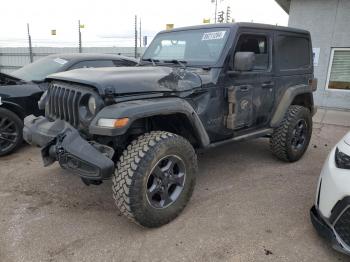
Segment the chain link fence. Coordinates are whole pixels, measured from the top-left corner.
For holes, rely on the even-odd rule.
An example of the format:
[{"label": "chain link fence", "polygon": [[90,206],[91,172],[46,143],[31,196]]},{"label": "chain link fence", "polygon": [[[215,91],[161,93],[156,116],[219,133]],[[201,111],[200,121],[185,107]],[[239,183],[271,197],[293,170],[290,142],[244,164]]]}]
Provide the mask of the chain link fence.
[{"label": "chain link fence", "polygon": [[[0,49],[0,72],[9,73],[15,70],[20,68],[25,65],[30,63],[30,55],[27,47],[10,47],[6,48],[4,47]],[[134,51],[135,47],[84,47],[83,50],[84,53],[98,53],[117,54],[132,57],[135,55]],[[33,57],[34,61],[43,57],[51,54],[66,53],[76,53],[78,52],[77,48],[71,47],[33,47]],[[144,53],[145,47],[138,47],[137,49],[138,57]]]}]

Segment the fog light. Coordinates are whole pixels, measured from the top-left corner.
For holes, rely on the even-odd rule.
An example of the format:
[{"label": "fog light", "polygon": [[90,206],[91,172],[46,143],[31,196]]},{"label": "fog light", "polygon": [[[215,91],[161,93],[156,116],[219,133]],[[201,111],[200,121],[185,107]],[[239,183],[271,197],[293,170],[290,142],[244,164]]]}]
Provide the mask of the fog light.
[{"label": "fog light", "polygon": [[108,119],[103,118],[99,119],[97,124],[101,127],[116,128],[121,128],[125,126],[129,123],[129,119],[128,118],[112,119]]},{"label": "fog light", "polygon": [[336,147],[335,158],[335,162],[337,167],[343,169],[350,169],[350,156],[342,152],[337,148]]}]

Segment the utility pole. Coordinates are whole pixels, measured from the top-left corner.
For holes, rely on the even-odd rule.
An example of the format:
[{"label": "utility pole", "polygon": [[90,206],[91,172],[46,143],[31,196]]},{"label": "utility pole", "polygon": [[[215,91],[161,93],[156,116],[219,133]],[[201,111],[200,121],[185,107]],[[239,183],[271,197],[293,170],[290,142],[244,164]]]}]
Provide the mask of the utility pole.
[{"label": "utility pole", "polygon": [[32,64],[33,60],[33,56],[32,43],[31,39],[30,30],[29,23],[27,23],[27,32],[28,36],[29,52],[30,61]]},{"label": "utility pole", "polygon": [[134,57],[137,58],[137,39],[138,35],[137,30],[137,15],[135,15],[135,29],[134,27],[135,31],[135,40],[134,38],[135,42]]},{"label": "utility pole", "polygon": [[215,16],[214,23],[217,23],[217,0],[215,0]]},{"label": "utility pole", "polygon": [[219,11],[218,14],[218,21],[219,23],[223,23],[224,21],[224,16],[225,12],[223,11]]},{"label": "utility pole", "polygon": [[79,53],[82,53],[82,46],[81,31],[81,27],[80,20],[78,20],[78,27],[79,41]]},{"label": "utility pole", "polygon": [[230,6],[227,6],[226,15],[226,23],[230,23],[231,19],[231,10]]}]

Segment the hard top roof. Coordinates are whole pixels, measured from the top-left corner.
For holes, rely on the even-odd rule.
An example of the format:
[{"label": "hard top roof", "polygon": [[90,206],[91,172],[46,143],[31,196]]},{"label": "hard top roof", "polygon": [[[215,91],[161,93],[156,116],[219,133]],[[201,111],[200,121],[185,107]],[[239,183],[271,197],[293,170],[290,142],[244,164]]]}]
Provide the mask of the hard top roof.
[{"label": "hard top roof", "polygon": [[199,25],[184,27],[176,28],[169,30],[164,30],[159,33],[172,32],[190,30],[196,29],[211,28],[232,28],[236,29],[241,28],[264,29],[281,31],[299,33],[305,34],[309,34],[309,32],[305,30],[289,27],[272,25],[268,24],[253,23],[243,22],[239,22],[235,23],[227,23],[207,24]]}]

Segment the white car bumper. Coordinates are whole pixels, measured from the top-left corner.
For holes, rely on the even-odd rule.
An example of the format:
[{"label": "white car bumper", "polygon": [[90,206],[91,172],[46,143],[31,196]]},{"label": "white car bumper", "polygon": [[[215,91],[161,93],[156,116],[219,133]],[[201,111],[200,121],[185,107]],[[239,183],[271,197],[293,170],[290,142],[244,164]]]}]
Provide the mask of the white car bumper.
[{"label": "white car bumper", "polygon": [[[350,196],[350,170],[337,168],[335,162],[335,154],[336,148],[345,153],[344,147],[347,147],[349,156],[350,154],[350,146],[346,145],[344,146],[345,143],[343,141],[333,148],[326,161],[324,165],[320,176],[321,188],[320,187],[318,206],[316,202],[316,205],[323,216],[329,218],[332,210],[336,203],[340,200],[347,196]],[[317,202],[317,196],[316,199]]]},{"label": "white car bumper", "polygon": [[311,219],[313,224],[319,233],[330,240],[335,248],[343,252],[350,254],[350,169],[341,168],[337,167],[336,160],[336,152],[337,150],[349,156],[350,156],[350,131],[331,151],[324,165],[319,179],[316,197],[315,205],[311,210]]}]

